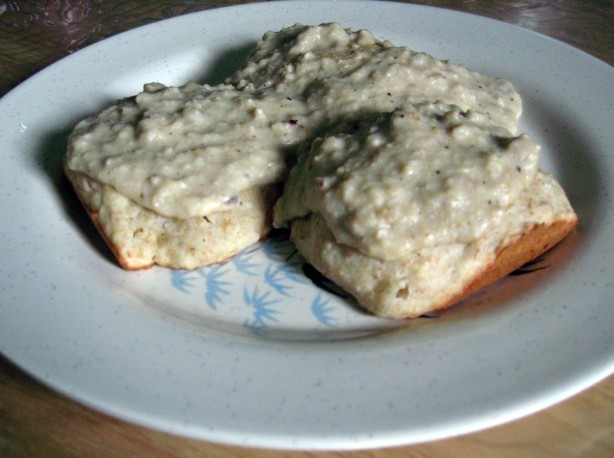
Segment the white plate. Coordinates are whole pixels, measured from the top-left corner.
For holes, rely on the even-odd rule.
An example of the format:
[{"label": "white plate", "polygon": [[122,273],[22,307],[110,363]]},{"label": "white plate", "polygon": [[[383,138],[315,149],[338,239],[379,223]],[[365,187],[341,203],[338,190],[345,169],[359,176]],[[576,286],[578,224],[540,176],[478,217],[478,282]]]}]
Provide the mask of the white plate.
[{"label": "white plate", "polygon": [[[156,23],[107,39],[58,62],[20,85],[0,101],[1,201],[3,233],[1,244],[0,348],[5,355],[45,383],[86,404],[129,421],[172,432],[227,443],[269,447],[347,449],[411,443],[465,433],[523,416],[562,400],[610,374],[614,366],[614,310],[611,297],[614,213],[612,101],[613,71],[608,65],[561,43],[504,23],[446,10],[382,2],[276,2],[212,10]],[[543,143],[543,165],[561,180],[582,220],[577,233],[547,255],[533,274],[510,277],[439,318],[402,322],[375,319],[360,312],[349,303],[317,286],[302,274],[301,263],[288,245],[276,239],[255,247],[225,266],[188,273],[158,269],[132,274],[117,268],[61,176],[60,164],[69,130],[77,120],[102,108],[111,100],[136,93],[147,80],[178,84],[190,79],[218,81],[233,70],[262,33],[300,22],[313,24],[335,20],[349,27],[370,29],[376,35],[514,82],[526,102],[521,128]]]}]

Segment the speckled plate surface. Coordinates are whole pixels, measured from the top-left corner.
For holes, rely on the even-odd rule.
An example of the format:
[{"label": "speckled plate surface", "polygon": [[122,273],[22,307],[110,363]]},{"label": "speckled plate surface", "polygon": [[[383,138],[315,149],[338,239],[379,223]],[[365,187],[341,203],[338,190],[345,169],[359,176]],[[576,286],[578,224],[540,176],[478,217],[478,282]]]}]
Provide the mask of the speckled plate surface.
[{"label": "speckled plate surface", "polygon": [[[46,384],[82,402],[123,419],[180,434],[235,444],[288,448],[347,449],[421,442],[477,430],[532,413],[576,393],[611,373],[614,366],[614,310],[611,297],[614,213],[612,112],[614,73],[608,65],[554,40],[488,19],[426,7],[380,2],[296,2],[265,3],[214,10],[172,19],[121,34],[76,53],[37,74],[0,100],[1,207],[2,215],[0,314],[0,351]],[[521,275],[511,276],[440,316],[405,322],[376,319],[363,313],[305,265],[281,232],[223,265],[190,272],[157,269],[129,274],[116,266],[60,174],[60,165],[69,131],[76,121],[118,98],[137,93],[145,81],[179,84],[188,79],[218,83],[231,72],[263,33],[299,22],[313,24],[335,20],[349,27],[370,29],[375,35],[512,81],[523,97],[525,109],[520,128],[543,144],[542,166],[559,177],[582,221],[577,232]]]}]

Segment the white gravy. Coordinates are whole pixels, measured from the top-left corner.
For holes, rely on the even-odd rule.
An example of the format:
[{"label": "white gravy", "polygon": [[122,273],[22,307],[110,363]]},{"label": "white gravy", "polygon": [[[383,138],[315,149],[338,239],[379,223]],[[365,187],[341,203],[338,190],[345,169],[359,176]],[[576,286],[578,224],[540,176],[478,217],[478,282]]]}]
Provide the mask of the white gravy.
[{"label": "white gravy", "polygon": [[[376,133],[361,128],[356,136],[336,136],[316,142],[316,157],[344,157],[343,166],[351,169],[354,177],[326,176],[335,183],[334,190],[316,206],[329,217],[329,223],[346,231],[350,240],[359,244],[374,242],[372,253],[385,254],[395,239],[385,243],[386,235],[396,235],[396,225],[423,234],[431,222],[449,219],[458,228],[430,233],[427,240],[449,240],[452,232],[471,238],[485,229],[481,216],[461,224],[460,217],[469,205],[491,201],[488,208],[501,209],[534,170],[535,145],[523,136],[501,148],[489,130],[495,125],[513,131],[521,109],[520,98],[509,82],[472,72],[456,64],[375,39],[369,31],[349,31],[336,23],[310,27],[299,25],[265,35],[244,67],[224,84],[214,87],[191,82],[181,87],[168,87],[157,83],[149,84],[134,98],[122,100],[96,116],[78,123],[70,139],[66,166],[112,188],[142,206],[166,217],[189,218],[226,210],[236,202],[236,195],[244,190],[284,181],[299,144],[305,145],[343,119],[359,118],[370,112],[387,113],[407,104],[441,101],[469,111],[467,122],[454,108],[446,108],[454,121],[439,121],[421,108],[403,120],[396,113],[391,119],[391,127],[375,122]],[[362,161],[372,162],[382,180],[377,187],[354,163]],[[421,191],[394,182],[410,176],[417,177]],[[389,156],[385,161],[376,159],[381,149]],[[454,144],[454,155],[443,147]],[[353,159],[346,157],[350,152],[360,153]],[[477,189],[491,193],[487,199]],[[403,158],[406,146],[412,153]],[[419,112],[421,121],[413,120]]]}]

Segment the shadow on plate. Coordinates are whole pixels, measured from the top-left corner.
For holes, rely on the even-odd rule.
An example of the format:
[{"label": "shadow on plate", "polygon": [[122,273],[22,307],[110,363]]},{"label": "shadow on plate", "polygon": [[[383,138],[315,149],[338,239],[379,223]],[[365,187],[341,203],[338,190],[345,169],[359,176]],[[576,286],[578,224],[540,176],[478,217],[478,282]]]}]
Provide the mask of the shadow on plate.
[{"label": "shadow on plate", "polygon": [[256,45],[255,41],[235,48],[230,49],[214,57],[212,64],[207,66],[207,70],[203,74],[196,78],[196,81],[213,85],[224,83],[226,79],[234,73],[245,64],[247,58]]},{"label": "shadow on plate", "polygon": [[48,178],[62,203],[65,214],[79,234],[84,237],[96,252],[107,261],[115,263],[115,258],[103,239],[100,235],[81,204],[64,174],[62,168],[69,136],[73,127],[54,132],[50,132],[42,141],[38,149],[39,153],[38,163],[43,174]]},{"label": "shadow on plate", "polygon": [[532,125],[541,127],[542,131],[538,140],[544,153],[548,153],[551,163],[546,171],[554,174],[565,191],[574,209],[579,217],[578,231],[583,234],[594,226],[601,201],[600,191],[609,178],[604,176],[598,165],[598,161],[591,149],[591,139],[585,137],[589,134],[577,128],[578,124],[573,112],[562,110],[553,110],[546,104],[527,97],[524,102],[524,118],[529,119]]}]

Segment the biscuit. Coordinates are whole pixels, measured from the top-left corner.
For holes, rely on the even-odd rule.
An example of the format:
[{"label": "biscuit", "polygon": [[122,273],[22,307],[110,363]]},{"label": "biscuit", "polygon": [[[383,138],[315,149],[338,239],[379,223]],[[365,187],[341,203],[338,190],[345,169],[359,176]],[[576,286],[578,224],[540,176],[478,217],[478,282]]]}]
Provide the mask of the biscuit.
[{"label": "biscuit", "polygon": [[300,254],[325,276],[355,297],[360,305],[376,315],[391,318],[410,318],[447,307],[532,260],[564,238],[575,226],[577,218],[563,190],[554,178],[538,168],[539,148],[527,135],[515,136],[457,107],[438,102],[419,105],[410,105],[396,111],[362,118],[356,126],[349,124],[312,143],[299,157],[274,208],[274,226],[291,225],[291,238]]},{"label": "biscuit", "polygon": [[[497,235],[482,238],[467,244],[450,244],[434,246],[415,251],[399,260],[383,261],[364,254],[352,247],[337,242],[321,216],[313,213],[292,222],[291,237],[301,255],[325,276],[354,297],[360,306],[377,316],[389,318],[414,318],[430,312],[447,308],[514,271],[527,262],[534,259],[554,246],[572,231],[577,222],[577,216],[564,201],[559,201],[555,215],[550,222],[519,221],[517,231],[502,238]],[[532,193],[540,195],[550,187],[562,192],[550,176],[542,173],[532,188],[526,192],[518,205],[531,205],[535,203]]]},{"label": "biscuit", "polygon": [[[266,34],[242,67],[223,84],[214,87],[191,82],[177,88],[150,82],[138,96],[123,100],[78,124],[70,140],[64,171],[91,218],[122,266],[130,271],[158,265],[183,270],[223,262],[264,237],[272,228],[272,208],[291,169],[301,151],[308,149],[316,137],[329,135],[331,126],[353,124],[366,115],[390,113],[402,106],[431,103],[458,105],[468,119],[478,119],[488,127],[513,132],[522,107],[520,97],[509,81],[473,72],[457,64],[376,39],[369,31],[344,29],[340,24],[298,25]],[[316,212],[287,216],[283,223],[293,224],[293,233],[300,234],[304,224],[323,224]],[[295,235],[317,266],[327,269],[327,261],[316,261],[323,248],[306,238]],[[531,221],[537,227],[548,227],[555,222]],[[344,244],[337,239],[339,249],[345,253]],[[489,260],[479,259],[482,268]],[[368,245],[375,251],[383,247]]]},{"label": "biscuit", "polygon": [[228,210],[214,212],[208,215],[189,218],[177,218],[162,216],[137,204],[116,191],[110,186],[98,183],[85,175],[66,169],[66,174],[90,217],[122,267],[128,270],[148,269],[154,265],[187,270],[224,261],[266,236],[271,227],[271,208],[279,193],[278,186],[273,185],[241,191],[235,200],[228,204]]}]

